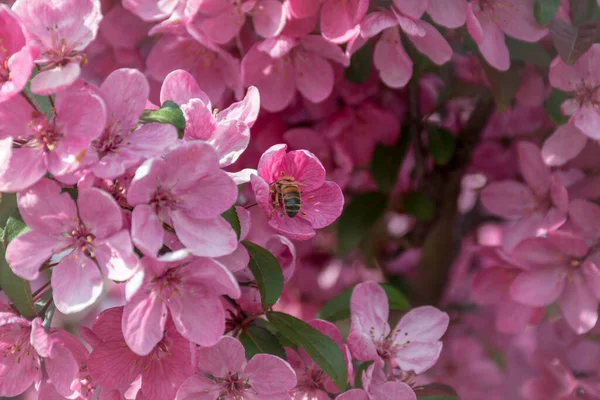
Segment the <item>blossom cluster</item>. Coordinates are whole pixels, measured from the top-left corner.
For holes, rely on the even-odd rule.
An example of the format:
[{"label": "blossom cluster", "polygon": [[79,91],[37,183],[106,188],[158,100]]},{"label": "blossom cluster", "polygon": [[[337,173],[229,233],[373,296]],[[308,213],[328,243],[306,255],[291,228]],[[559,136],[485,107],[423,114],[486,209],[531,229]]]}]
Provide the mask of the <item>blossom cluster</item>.
[{"label": "blossom cluster", "polygon": [[31,399],[254,400],[353,400],[480,399],[551,400],[600,399],[600,353],[598,311],[600,300],[600,146],[600,1],[569,0],[18,0],[0,2],[0,236],[4,250],[0,268],[0,396]]}]

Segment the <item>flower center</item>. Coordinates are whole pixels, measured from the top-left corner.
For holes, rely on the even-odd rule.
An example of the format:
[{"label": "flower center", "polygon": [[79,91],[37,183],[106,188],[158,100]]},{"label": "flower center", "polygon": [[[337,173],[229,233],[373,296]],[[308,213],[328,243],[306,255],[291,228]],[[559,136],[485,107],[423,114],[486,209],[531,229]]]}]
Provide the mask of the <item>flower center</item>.
[{"label": "flower center", "polygon": [[100,158],[104,157],[110,153],[118,153],[125,139],[122,134],[121,129],[115,123],[116,121],[111,121],[107,126],[104,131],[102,135],[96,140],[92,144],[97,151]]},{"label": "flower center", "polygon": [[96,237],[93,234],[89,233],[87,228],[82,222],[78,220],[76,228],[71,231],[69,235],[73,241],[73,247],[80,250],[82,253],[91,258],[95,257],[93,250],[92,245]]},{"label": "flower center", "polygon": [[167,219],[167,215],[163,213],[166,209],[173,208],[177,208],[182,201],[178,196],[174,195],[171,191],[171,189],[163,186],[159,183],[157,187],[154,195],[150,202],[151,207],[153,207],[155,211],[159,216],[159,218],[163,221]]},{"label": "flower center", "polygon": [[241,379],[237,373],[233,374],[229,373],[226,377],[222,378],[214,378],[217,385],[221,386],[221,391],[219,397],[238,399],[242,399],[245,392],[247,392],[250,387],[247,379]]},{"label": "flower center", "polygon": [[180,287],[184,282],[179,273],[179,268],[173,268],[168,270],[160,276],[152,279],[153,286],[156,291],[160,296],[161,301],[168,301],[179,293],[181,288]]},{"label": "flower center", "polygon": [[0,336],[2,339],[2,344],[0,344],[0,353],[4,363],[10,365],[11,358],[13,364],[18,364],[22,362],[24,358],[31,357],[34,362],[39,361],[37,353],[32,347],[29,340],[30,338],[30,329],[21,326],[17,324],[13,324],[16,328],[13,330],[1,331]]},{"label": "flower center", "polygon": [[310,394],[317,390],[324,390],[324,374],[322,370],[318,369],[308,369],[299,379],[296,389],[296,392],[299,393]]},{"label": "flower center", "polygon": [[575,90],[574,94],[577,101],[583,106],[596,105],[598,104],[598,100],[596,99],[597,91],[600,86],[589,86],[582,82],[581,86]]},{"label": "flower center", "polygon": [[59,66],[63,67],[72,62],[79,62],[82,66],[86,61],[86,57],[80,52],[75,50],[77,44],[73,43],[68,43],[65,38],[59,40],[56,36],[52,36],[52,47],[44,52],[42,55],[48,60],[48,64],[43,67],[42,70],[52,69]]},{"label": "flower center", "polygon": [[49,152],[54,151],[59,142],[63,137],[63,135],[57,127],[56,124],[55,117],[50,121],[47,120],[45,116],[35,110],[32,114],[32,119],[29,123],[30,133],[28,136],[20,136],[13,141],[13,147],[41,148],[45,152]]}]

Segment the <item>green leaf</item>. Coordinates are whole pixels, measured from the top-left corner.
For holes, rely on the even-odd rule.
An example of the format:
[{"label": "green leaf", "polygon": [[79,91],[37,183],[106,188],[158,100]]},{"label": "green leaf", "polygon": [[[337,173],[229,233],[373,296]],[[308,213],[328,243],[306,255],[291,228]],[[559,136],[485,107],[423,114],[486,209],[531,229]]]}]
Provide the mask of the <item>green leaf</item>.
[{"label": "green leaf", "polygon": [[590,21],[596,21],[600,19],[600,10],[597,4],[597,0],[569,0],[569,9],[571,20],[574,26],[578,26]]},{"label": "green leaf", "polygon": [[285,352],[283,347],[275,335],[272,334],[267,328],[256,325],[250,325],[241,333],[239,338],[245,349],[246,353],[246,357],[248,360],[258,353],[265,353],[274,355],[286,360]]},{"label": "green leaf", "polygon": [[531,43],[517,40],[510,37],[506,36],[506,44],[509,50],[511,60],[528,62],[542,68],[548,68],[553,58],[537,43]]},{"label": "green leaf", "polygon": [[145,110],[140,118],[140,123],[153,123],[153,122],[173,125],[177,130],[180,138],[182,138],[185,129],[186,123],[183,113],[177,104],[170,100],[163,103],[160,109],[156,110]]},{"label": "green leaf", "polygon": [[573,65],[596,41],[600,35],[600,23],[596,22],[588,22],[578,26],[574,26],[563,20],[553,20],[550,26],[550,30],[554,46],[562,60],[569,65]]},{"label": "green leaf", "polygon": [[397,181],[398,172],[403,161],[407,153],[411,139],[411,135],[407,132],[403,132],[400,138],[399,143],[393,146],[386,146],[382,144],[377,144],[373,153],[370,165],[371,174],[378,187],[382,192],[389,193],[394,187]]},{"label": "green leaf", "polygon": [[352,199],[341,215],[338,226],[338,248],[340,252],[344,254],[355,248],[367,233],[370,227],[384,214],[387,204],[387,198],[383,193],[375,192],[371,192],[359,195]]},{"label": "green leaf", "polygon": [[520,84],[524,68],[524,63],[520,62],[512,62],[508,71],[502,72],[492,67],[487,62],[483,61],[482,65],[491,86],[491,91],[497,106],[500,111],[505,111],[512,102]]},{"label": "green leaf", "polygon": [[329,377],[340,391],[344,391],[347,386],[347,370],[345,361],[342,352],[336,343],[331,339],[304,322],[287,314],[276,312],[270,312],[266,314],[268,319],[282,335],[305,350],[306,352]]},{"label": "green leaf", "polygon": [[[55,309],[55,304],[52,302],[46,309],[43,316],[42,321],[43,319],[42,325],[45,330],[49,331],[51,324]],[[41,300],[36,303],[36,307],[38,314],[45,308],[48,302],[52,300],[52,289],[49,289],[44,295]]]},{"label": "green leaf", "polygon": [[32,294],[29,282],[15,275],[5,259],[5,253],[6,247],[10,241],[28,229],[23,222],[11,216],[8,218],[7,223],[2,233],[2,241],[3,247],[0,259],[0,286],[22,316],[30,319],[37,316],[36,309],[33,301]]},{"label": "green leaf", "polygon": [[222,216],[232,227],[236,233],[238,241],[240,239],[241,231],[241,226],[239,218],[234,205],[231,208],[223,213]]},{"label": "green leaf", "polygon": [[436,164],[440,165],[444,165],[451,161],[454,155],[456,148],[456,137],[449,131],[443,128],[429,127],[428,130],[428,149]]},{"label": "green leaf", "polygon": [[424,396],[422,397],[418,397],[418,399],[423,400],[460,400],[460,398],[455,396]]},{"label": "green leaf", "polygon": [[408,213],[412,215],[418,220],[427,221],[432,219],[435,215],[435,205],[434,201],[420,192],[413,191],[405,194],[403,198],[403,202],[404,210]]},{"label": "green leaf", "polygon": [[363,373],[367,371],[367,370],[373,362],[374,361],[370,361],[366,362],[362,362],[358,367],[355,367],[355,371],[354,375],[355,375],[354,387],[357,388],[361,389],[363,388],[362,381],[362,377]]},{"label": "green leaf", "polygon": [[[324,319],[331,322],[346,319],[350,317],[350,302],[353,288],[349,288],[337,296],[328,301],[317,314],[317,318]],[[379,285],[385,290],[387,295],[390,309],[395,310],[406,310],[410,309],[410,305],[405,295],[392,285],[383,283]]]},{"label": "green leaf", "polygon": [[552,121],[558,125],[562,125],[568,121],[569,117],[565,116],[561,111],[561,104],[571,96],[567,93],[556,89],[553,89],[550,94],[545,101],[545,110],[548,116]]},{"label": "green leaf", "polygon": [[373,56],[373,47],[370,41],[369,41],[351,56],[350,65],[345,71],[345,78],[351,82],[359,84],[365,83],[368,79],[371,73],[371,68]]},{"label": "green leaf", "polygon": [[554,18],[557,12],[560,5],[560,0],[535,0],[534,7],[534,15],[537,22],[541,25],[546,25],[550,23]]},{"label": "green leaf", "polygon": [[248,241],[242,241],[249,254],[250,258],[249,267],[255,277],[261,297],[263,308],[267,309],[276,303],[280,296],[283,286],[283,276],[281,267],[277,259],[268,251],[260,246]]}]

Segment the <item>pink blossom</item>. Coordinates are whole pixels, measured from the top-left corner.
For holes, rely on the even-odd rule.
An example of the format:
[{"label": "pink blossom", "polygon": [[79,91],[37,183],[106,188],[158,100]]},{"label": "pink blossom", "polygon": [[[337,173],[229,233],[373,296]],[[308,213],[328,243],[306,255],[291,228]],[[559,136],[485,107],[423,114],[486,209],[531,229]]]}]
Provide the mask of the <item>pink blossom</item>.
[{"label": "pink blossom", "polygon": [[278,0],[243,0],[237,1],[205,0],[199,8],[191,23],[196,25],[208,38],[218,44],[226,44],[238,35],[246,20],[246,14],[251,15],[254,29],[258,35],[267,38],[279,35],[285,26],[286,18],[284,7]]},{"label": "pink blossom", "polygon": [[136,15],[144,21],[157,21],[169,17],[177,8],[179,6],[186,3],[186,0],[170,0],[166,1],[146,0],[123,0],[123,7]]},{"label": "pink blossom", "polygon": [[16,17],[6,5],[0,3],[0,102],[5,101],[17,94],[24,88],[33,67],[33,53],[31,48],[27,47],[22,27]]},{"label": "pink blossom", "polygon": [[235,299],[240,297],[240,288],[232,274],[221,264],[211,259],[194,258],[175,263],[164,263],[145,257],[142,261],[143,270],[138,273],[142,276],[135,278],[144,281],[135,293],[130,295],[123,312],[122,326],[126,342],[135,353],[147,356],[162,338],[167,316],[170,315],[179,333],[186,339],[203,346],[213,346],[221,337],[225,329],[225,312],[219,296],[226,295]]},{"label": "pink blossom", "polygon": [[510,295],[516,301],[530,306],[539,307],[548,305],[558,300],[562,314],[571,328],[578,333],[584,333],[593,328],[598,319],[598,310],[600,283],[600,272],[598,268],[598,252],[590,249],[582,237],[568,233],[556,232],[545,238],[531,238],[523,241],[514,249],[513,256],[528,268],[522,272],[513,281],[510,288]]},{"label": "pink blossom", "polygon": [[160,99],[161,103],[170,100],[181,106],[182,111],[186,120],[186,126],[183,139],[190,140],[203,140],[213,145],[220,157],[220,165],[224,167],[233,164],[246,149],[250,139],[250,130],[257,118],[260,107],[260,95],[255,87],[249,87],[245,98],[241,101],[233,104],[221,111],[213,110],[209,97],[201,90],[193,76],[182,70],[175,70],[165,77],[161,90]]},{"label": "pink blossom", "polygon": [[518,142],[517,148],[521,173],[525,183],[508,180],[492,183],[481,191],[481,200],[483,204],[492,214],[513,220],[514,224],[509,227],[504,239],[504,249],[509,252],[523,239],[540,235],[558,229],[566,220],[566,215],[568,207],[568,196],[565,188],[558,180],[552,176],[550,170],[543,162],[539,149],[534,144],[527,142]]},{"label": "pink blossom", "polygon": [[88,366],[91,376],[103,390],[116,389],[126,389],[132,385],[141,378],[139,391],[137,397],[149,400],[158,400],[173,399],[177,390],[181,385],[193,372],[193,351],[190,343],[179,334],[170,318],[167,320],[159,342],[148,355],[142,356],[136,354],[127,345],[120,328],[123,311],[122,307],[108,309],[100,313],[92,327],[92,331],[97,339],[88,361]]},{"label": "pink blossom", "polygon": [[358,28],[357,26],[366,14],[369,4],[369,0],[324,0],[320,14],[320,24],[322,35],[327,39],[334,43],[344,43],[350,39],[354,33],[355,27]]},{"label": "pink blossom", "polygon": [[537,42],[547,34],[548,30],[536,23],[533,13],[534,0],[474,0],[468,4],[466,24],[468,32],[476,43],[487,62],[493,67],[503,71],[508,70],[510,65],[509,52],[505,42],[505,34],[520,40],[531,42]]},{"label": "pink blossom", "polygon": [[156,257],[164,242],[164,223],[174,229],[177,236],[188,250],[198,256],[218,257],[231,253],[237,246],[236,235],[229,223],[219,216],[233,205],[237,197],[237,188],[233,180],[219,168],[219,158],[213,146],[201,141],[190,141],[178,145],[165,152],[161,158],[149,159],[138,168],[127,193],[128,204],[135,207],[132,214],[132,238],[135,245],[146,255]]},{"label": "pink blossom", "polygon": [[0,103],[0,135],[2,139],[2,165],[0,165],[0,190],[14,192],[26,189],[36,183],[48,172],[57,177],[74,172],[80,167],[87,148],[102,132],[106,119],[105,105],[99,96],[84,91],[78,92],[60,92],[55,99],[56,111],[49,121],[20,96],[11,98],[7,101]]},{"label": "pink blossom", "polygon": [[298,38],[282,36],[268,39],[253,46],[244,57],[241,64],[242,80],[246,86],[251,85],[256,86],[261,94],[262,106],[267,110],[273,112],[282,110],[290,104],[297,90],[307,99],[314,103],[321,103],[332,93],[334,82],[334,71],[330,61],[349,66],[349,59],[338,46],[317,35],[309,35]]},{"label": "pink blossom", "polygon": [[352,389],[336,397],[335,400],[416,400],[417,398],[415,393],[409,385],[403,382],[393,381],[388,381],[383,370],[383,362],[377,361],[369,367],[362,377],[362,382],[364,389]]},{"label": "pink blossom", "polygon": [[40,73],[35,76],[31,83],[31,90],[35,93],[44,95],[63,90],[75,82],[81,71],[80,65],[86,61],[83,51],[95,37],[102,17],[99,0],[18,0],[13,6],[13,11],[18,15],[26,30],[27,40],[28,45],[35,47],[39,52],[39,56],[35,61],[44,65]]},{"label": "pink blossom", "polygon": [[[337,184],[325,180],[325,169],[317,158],[311,153],[305,150],[286,152],[287,145],[282,144],[273,146],[264,153],[257,168],[258,175],[252,175],[251,180],[252,188],[255,194],[257,202],[269,220],[269,225],[284,235],[292,239],[303,240],[309,239],[315,235],[315,230],[328,226],[340,216],[344,201],[341,190]],[[288,216],[284,209],[282,201],[274,191],[273,184],[283,177],[291,177],[298,186],[301,196],[301,202],[298,214],[293,217]]]},{"label": "pink blossom", "polygon": [[[598,92],[598,80],[600,76],[597,71],[600,64],[600,44],[595,44],[573,65],[567,65],[558,57],[554,59],[550,67],[549,78],[552,86],[561,90],[572,94],[573,98],[565,101],[562,105],[561,110],[563,114],[570,116],[570,123],[588,137],[596,140],[600,138],[600,112],[598,108],[600,101],[600,92]],[[574,148],[581,147],[583,138],[573,133],[568,136],[575,142],[571,146],[571,151],[576,153]]]},{"label": "pink blossom", "polygon": [[449,319],[448,315],[431,306],[426,306],[415,308],[401,318],[393,332],[388,324],[389,306],[386,293],[379,285],[374,282],[359,283],[353,290],[351,301],[351,312],[352,316],[350,332],[347,341],[353,356],[357,359],[364,361],[371,360],[382,360],[400,368],[405,371],[413,371],[418,374],[427,370],[433,366],[438,358],[442,349],[442,342],[439,340],[448,327]]},{"label": "pink blossom", "polygon": [[561,166],[575,157],[582,152],[588,142],[588,137],[574,125],[568,123],[560,126],[548,137],[544,143],[542,150],[542,156],[546,164],[550,166]]},{"label": "pink blossom", "polygon": [[227,400],[234,400],[242,398],[255,399],[292,400],[288,393],[296,386],[296,376],[293,370],[287,362],[275,356],[267,354],[257,354],[246,363],[245,349],[238,340],[225,335],[215,346],[202,348],[198,352],[198,369],[197,373],[184,382],[177,393],[176,400],[216,400],[220,398]]},{"label": "pink blossom", "polygon": [[53,269],[52,278],[53,297],[57,308],[64,313],[72,313],[81,311],[95,302],[103,290],[103,276],[116,281],[125,281],[133,275],[138,265],[138,260],[134,253],[129,234],[123,227],[123,219],[121,210],[113,198],[107,193],[95,188],[81,189],[76,204],[67,193],[61,193],[61,188],[53,181],[44,179],[34,186],[18,195],[19,210],[24,221],[32,229],[10,242],[6,252],[6,258],[15,274],[25,279],[36,279],[39,275],[39,268],[52,256],[68,252]]}]

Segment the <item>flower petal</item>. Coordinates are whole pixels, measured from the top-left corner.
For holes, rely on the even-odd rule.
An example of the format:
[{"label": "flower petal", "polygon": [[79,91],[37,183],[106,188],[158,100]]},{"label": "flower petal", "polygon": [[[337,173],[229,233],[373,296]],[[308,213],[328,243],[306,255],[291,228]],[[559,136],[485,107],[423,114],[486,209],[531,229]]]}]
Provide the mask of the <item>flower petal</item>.
[{"label": "flower petal", "polygon": [[89,258],[78,251],[74,252],[63,258],[58,265],[54,268],[51,280],[54,301],[57,309],[63,313],[68,314],[81,311],[93,304],[99,298],[103,288],[103,281],[101,273],[95,263]]},{"label": "flower petal", "polygon": [[244,376],[248,378],[250,386],[260,395],[281,394],[286,393],[293,389],[297,383],[296,374],[289,364],[285,361],[275,356],[267,354],[256,354],[248,363],[244,371]]}]

